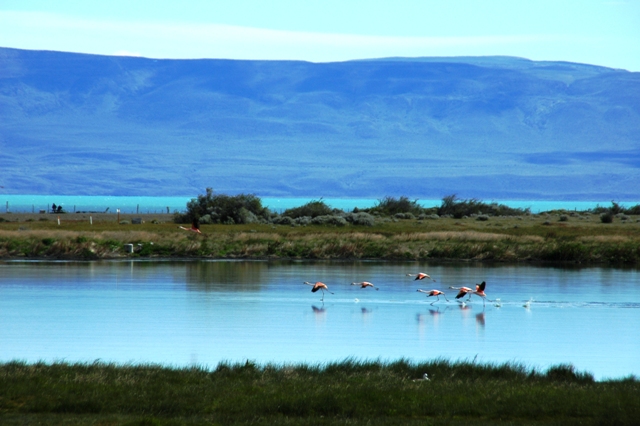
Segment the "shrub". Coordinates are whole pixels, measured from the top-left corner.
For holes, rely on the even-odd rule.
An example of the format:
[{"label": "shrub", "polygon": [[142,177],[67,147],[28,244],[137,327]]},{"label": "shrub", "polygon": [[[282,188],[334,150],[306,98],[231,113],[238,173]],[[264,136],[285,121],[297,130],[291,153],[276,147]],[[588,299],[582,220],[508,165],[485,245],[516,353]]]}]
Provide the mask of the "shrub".
[{"label": "shrub", "polygon": [[612,223],[613,221],[614,216],[611,212],[607,212],[600,215],[600,219],[602,223]]},{"label": "shrub", "polygon": [[274,218],[270,221],[274,224],[281,225],[286,225],[290,226],[295,224],[295,223],[294,219],[288,216],[279,216]]},{"label": "shrub", "polygon": [[311,223],[312,219],[310,216],[303,216],[295,219],[295,223],[298,225],[302,225],[303,226],[307,225]]},{"label": "shrub", "polygon": [[481,221],[487,221],[489,220],[489,216],[485,215],[478,215],[476,218],[476,220]]},{"label": "shrub", "polygon": [[443,216],[450,215],[458,220],[464,216],[488,214],[494,216],[517,216],[530,213],[530,209],[512,208],[502,204],[494,203],[485,203],[475,199],[460,199],[454,194],[443,197],[441,205],[437,210],[438,215]]},{"label": "shrub", "polygon": [[640,215],[640,205],[636,205],[625,210],[624,213],[630,215]]},{"label": "shrub", "polygon": [[388,196],[383,199],[378,201],[377,205],[367,210],[370,213],[377,213],[382,215],[391,216],[398,214],[403,214],[410,213],[415,216],[424,213],[425,209],[418,204],[417,200],[411,201],[406,196],[402,196],[398,199]]},{"label": "shrub", "polygon": [[346,226],[348,223],[344,217],[332,215],[325,215],[321,216],[318,216],[312,219],[311,222],[312,224],[323,225]]},{"label": "shrub", "polygon": [[174,221],[178,223],[190,223],[197,219],[202,223],[213,223],[236,224],[250,223],[267,220],[269,216],[269,212],[267,208],[263,207],[260,198],[252,194],[240,194],[235,196],[231,196],[222,194],[214,194],[212,188],[207,188],[204,195],[200,195],[187,203],[187,212],[183,214],[177,213],[174,216]]},{"label": "shrub", "polygon": [[353,212],[355,213],[350,213],[345,216],[345,220],[355,225],[368,226],[375,226],[375,217],[370,214],[362,212],[357,213]]},{"label": "shrub", "polygon": [[288,216],[294,219],[305,216],[310,216],[308,217],[314,218],[319,216],[330,215],[335,212],[323,201],[321,200],[315,200],[307,203],[302,206],[285,210],[282,214],[282,216]]},{"label": "shrub", "polygon": [[564,222],[568,221],[569,219],[567,215],[560,215],[559,221]]}]

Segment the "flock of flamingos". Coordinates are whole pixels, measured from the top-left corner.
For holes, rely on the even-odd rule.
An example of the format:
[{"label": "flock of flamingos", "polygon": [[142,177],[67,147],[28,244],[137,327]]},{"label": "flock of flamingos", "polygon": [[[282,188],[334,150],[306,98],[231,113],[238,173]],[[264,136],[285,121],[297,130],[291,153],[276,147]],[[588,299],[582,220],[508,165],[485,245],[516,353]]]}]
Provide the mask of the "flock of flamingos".
[{"label": "flock of flamingos", "polygon": [[[486,299],[486,295],[484,291],[486,284],[485,280],[481,283],[476,285],[475,291],[468,287],[448,287],[451,289],[455,289],[459,291],[455,298],[458,300],[468,295],[468,301],[474,294],[482,298],[484,307]],[[311,292],[315,293],[319,290],[322,291],[322,296],[321,300],[324,301],[324,291],[335,294],[328,290],[327,285],[321,282],[317,282],[313,283],[309,282],[305,282],[302,284],[312,286]],[[427,294],[427,297],[436,297],[436,300],[430,304],[432,305],[438,301],[441,295],[448,301],[444,292],[436,289],[428,290],[418,289],[417,291]],[[197,220],[194,220],[190,229],[179,225],[180,229],[194,232],[198,234],[202,234],[199,228],[199,224]],[[415,276],[415,280],[420,280],[429,279],[435,282],[437,281],[425,273],[421,272],[417,274],[407,274],[407,276]],[[350,285],[358,285],[362,288],[372,287],[379,291],[379,288],[374,286],[372,283],[365,281],[361,282],[354,282]]]},{"label": "flock of flamingos", "polygon": [[[487,283],[484,280],[481,284],[476,284],[475,290],[468,287],[448,287],[459,291],[455,298],[458,300],[468,296],[468,301],[475,294],[483,299],[483,305],[485,304],[486,296],[484,292]],[[324,283],[320,282],[310,283],[312,282],[305,282],[302,284],[312,286],[311,292],[317,292],[319,289],[322,293],[322,302],[324,299],[324,293],[325,291],[333,294]],[[419,289],[416,291],[427,294],[427,297],[436,297],[435,301],[430,304],[432,305],[438,301],[440,296],[444,296],[445,300],[449,301],[444,292],[436,289],[428,290]],[[415,276],[415,280],[420,280],[429,279],[435,282],[437,281],[425,273],[421,272],[417,274],[407,274],[407,276]],[[379,288],[366,281],[361,282],[354,282],[350,285],[358,285],[362,288],[372,287],[379,291]]]}]

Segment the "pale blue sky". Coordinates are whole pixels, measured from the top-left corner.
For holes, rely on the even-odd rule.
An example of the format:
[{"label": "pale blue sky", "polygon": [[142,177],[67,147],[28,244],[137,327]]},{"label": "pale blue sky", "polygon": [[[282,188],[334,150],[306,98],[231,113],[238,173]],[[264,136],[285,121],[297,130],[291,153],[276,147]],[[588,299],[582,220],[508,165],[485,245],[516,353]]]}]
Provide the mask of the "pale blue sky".
[{"label": "pale blue sky", "polygon": [[537,60],[565,60],[640,71],[640,0],[400,0],[388,1],[364,0],[224,0],[194,0],[181,2],[162,0],[118,0],[102,1],[80,0],[0,0],[0,46],[8,47],[104,54],[126,54],[162,58],[292,59],[318,62],[393,56],[511,55]]}]

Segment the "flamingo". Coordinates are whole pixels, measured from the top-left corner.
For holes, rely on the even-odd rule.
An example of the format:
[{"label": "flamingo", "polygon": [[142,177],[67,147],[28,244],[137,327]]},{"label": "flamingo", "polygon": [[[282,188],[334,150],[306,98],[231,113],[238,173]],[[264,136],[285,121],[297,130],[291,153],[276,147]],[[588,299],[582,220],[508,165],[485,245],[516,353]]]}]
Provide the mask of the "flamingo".
[{"label": "flamingo", "polygon": [[458,299],[462,298],[466,295],[470,296],[468,297],[470,298],[466,300],[470,300],[471,294],[473,291],[471,288],[467,287],[448,287],[451,289],[455,289],[459,290],[459,291],[455,298]]},{"label": "flamingo", "polygon": [[304,282],[304,284],[314,287],[310,290],[315,293],[319,290],[321,290],[323,294],[321,301],[323,301],[324,297],[324,293],[325,289],[328,293],[335,294],[328,290],[328,288],[325,283],[320,282],[316,282],[315,284],[308,282]]},{"label": "flamingo", "polygon": [[432,305],[438,301],[439,301],[439,296],[441,295],[448,301],[444,292],[437,290],[431,290],[429,291],[421,289],[416,290],[421,293],[425,293],[428,295],[425,297],[430,297],[435,296],[437,297],[436,301],[432,302],[431,305]]},{"label": "flamingo", "polygon": [[365,282],[352,282],[351,285],[357,285],[361,286],[361,288],[371,287],[377,289],[375,290],[379,290],[380,289],[372,284],[372,283],[364,281]]},{"label": "flamingo", "polygon": [[198,219],[194,219],[192,222],[192,224],[191,228],[187,228],[182,226],[178,226],[180,229],[193,232],[197,234],[199,234],[203,235],[199,228],[199,223]]},{"label": "flamingo", "polygon": [[476,290],[474,291],[469,292],[469,299],[472,294],[473,294],[477,295],[483,299],[483,305],[485,305],[486,295],[484,292],[485,287],[487,282],[483,281],[479,284],[476,284]]},{"label": "flamingo", "polygon": [[413,280],[422,280],[426,278],[430,279],[435,282],[437,281],[428,275],[428,274],[420,272],[421,273],[415,274],[406,274],[406,276],[413,276],[417,277]]}]

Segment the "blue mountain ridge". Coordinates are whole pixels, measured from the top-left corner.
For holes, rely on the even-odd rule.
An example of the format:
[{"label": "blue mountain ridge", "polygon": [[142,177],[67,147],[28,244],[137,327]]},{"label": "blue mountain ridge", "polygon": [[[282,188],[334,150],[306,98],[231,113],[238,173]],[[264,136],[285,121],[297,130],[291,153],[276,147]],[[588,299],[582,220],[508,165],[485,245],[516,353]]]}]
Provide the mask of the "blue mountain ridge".
[{"label": "blue mountain ridge", "polygon": [[267,197],[366,197],[401,196],[436,199],[449,194],[479,199],[638,200],[640,176],[640,73],[570,62],[543,62],[511,57],[389,58],[329,63],[206,59],[196,60],[167,60],[0,48],[0,184],[8,194],[195,196],[209,186],[222,193],[252,193]]}]

